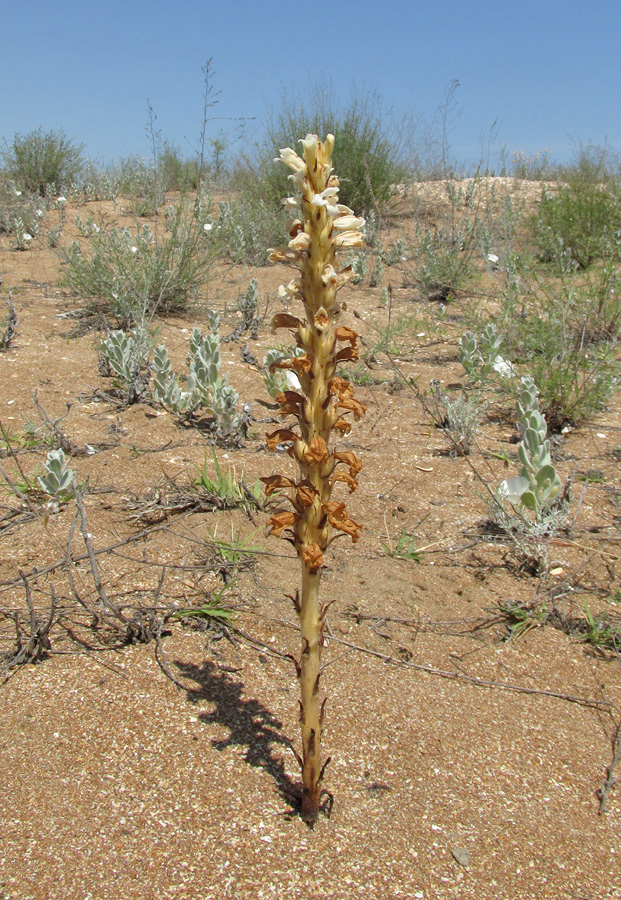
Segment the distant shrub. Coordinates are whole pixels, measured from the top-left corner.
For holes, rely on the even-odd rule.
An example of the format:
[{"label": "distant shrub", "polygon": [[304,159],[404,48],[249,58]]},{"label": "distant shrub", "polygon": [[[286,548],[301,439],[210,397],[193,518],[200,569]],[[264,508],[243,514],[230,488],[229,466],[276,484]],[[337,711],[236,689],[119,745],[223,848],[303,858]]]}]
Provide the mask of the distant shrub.
[{"label": "distant shrub", "polygon": [[21,191],[46,197],[54,190],[59,190],[77,180],[83,168],[82,145],[77,146],[60,131],[50,131],[45,133],[41,127],[23,136],[16,134],[10,146],[5,140],[4,147],[0,152],[5,167],[9,176]]},{"label": "distant shrub", "polygon": [[574,163],[564,168],[560,174],[562,182],[557,193],[545,191],[537,214],[531,221],[540,257],[545,262],[553,261],[559,242],[581,268],[586,268],[604,255],[605,245],[621,227],[621,196],[619,190],[618,165],[608,152],[600,148],[587,147],[580,150]]},{"label": "distant shrub", "polygon": [[[288,146],[297,149],[300,134],[313,133],[321,135],[331,133],[336,136],[333,164],[340,181],[339,200],[359,214],[383,206],[393,193],[395,186],[402,178],[402,168],[399,163],[400,153],[397,138],[392,134],[378,96],[372,93],[356,96],[346,107],[337,103],[330,91],[316,91],[310,108],[306,108],[296,99],[284,97],[281,109],[267,125],[265,137],[259,150],[249,159],[242,160],[234,177],[234,181],[244,196],[259,199],[273,209],[279,209],[282,197],[291,194],[291,186],[283,167],[272,163],[280,149]],[[257,173],[256,158],[265,160]]]},{"label": "distant shrub", "polygon": [[181,203],[169,210],[166,233],[158,237],[146,226],[133,232],[128,228],[116,229],[89,219],[84,223],[77,217],[76,222],[86,245],[85,252],[78,241],[59,251],[65,268],[60,281],[79,296],[92,299],[92,310],[113,315],[121,327],[128,328],[136,324],[142,324],[156,315],[163,315],[182,311],[197,295],[214,255],[210,239],[189,204]]},{"label": "distant shrub", "polygon": [[434,381],[432,385],[434,392],[432,398],[436,405],[436,409],[439,414],[439,426],[448,434],[451,445],[450,452],[452,456],[461,456],[469,454],[473,441],[480,429],[480,424],[486,409],[486,404],[477,393],[469,393],[459,392],[453,399],[440,389],[439,383]]},{"label": "distant shrub", "polygon": [[130,200],[129,213],[138,216],[153,216],[165,201],[165,186],[158,170],[152,160],[134,156],[120,159],[114,168],[118,190],[118,195]]},{"label": "distant shrub", "polygon": [[242,193],[220,202],[218,219],[213,223],[213,235],[220,252],[231,257],[235,262],[260,265],[266,262],[268,248],[280,245],[288,239],[285,227],[286,215],[282,209],[276,210],[260,197],[252,195],[248,196]]},{"label": "distant shrub", "polygon": [[558,252],[554,271],[543,276],[529,258],[507,258],[507,280],[496,321],[503,343],[503,352],[515,365],[531,374],[539,389],[541,408],[551,431],[558,432],[565,426],[580,423],[604,407],[619,379],[620,367],[614,349],[620,326],[618,298],[618,278],[611,260],[591,277],[588,283],[577,279],[576,268],[568,252]]},{"label": "distant shrub", "polygon": [[554,177],[556,169],[551,162],[549,149],[545,149],[532,155],[527,155],[522,151],[513,151],[510,170],[513,177],[523,180],[534,180],[541,181]]},{"label": "distant shrub", "polygon": [[93,201],[112,200],[116,204],[121,182],[121,176],[119,170],[114,165],[102,167],[89,160],[83,168],[79,182],[74,182],[71,186],[69,193],[74,200]]},{"label": "distant shrub", "polygon": [[475,258],[478,254],[483,224],[475,198],[477,179],[471,179],[465,187],[448,180],[444,186],[447,204],[438,205],[432,226],[416,224],[416,241],[410,253],[414,266],[408,264],[405,269],[404,282],[413,283],[427,300],[444,302],[455,298],[458,293],[463,290],[475,273]]},{"label": "distant shrub", "polygon": [[[122,158],[106,170],[106,180],[115,183],[117,194],[129,200],[132,214],[140,216],[153,216],[164,203],[168,192],[179,192],[183,194],[197,189],[199,182],[198,160],[194,159],[184,159],[179,149],[170,143],[164,142],[154,156],[147,158],[133,156]],[[90,179],[96,184],[97,179]]]},{"label": "distant shrub", "polygon": [[621,228],[621,206],[618,199],[605,186],[580,181],[559,188],[558,194],[544,192],[537,216],[533,222],[535,237],[541,259],[545,262],[552,261],[559,239],[581,268],[586,268],[594,261],[602,256],[602,245],[609,235]]},{"label": "distant shrub", "polygon": [[36,239],[45,219],[48,208],[48,204],[44,198],[27,196],[24,192],[16,188],[13,182],[6,181],[0,184],[0,234],[10,234],[14,236],[18,247],[23,248],[25,242],[24,235],[30,236],[27,240]]},{"label": "distant shrub", "polygon": [[158,155],[157,166],[165,191],[185,192],[197,189],[199,181],[199,164],[198,159],[194,158],[187,159],[182,157],[180,149],[165,141],[162,148]]}]

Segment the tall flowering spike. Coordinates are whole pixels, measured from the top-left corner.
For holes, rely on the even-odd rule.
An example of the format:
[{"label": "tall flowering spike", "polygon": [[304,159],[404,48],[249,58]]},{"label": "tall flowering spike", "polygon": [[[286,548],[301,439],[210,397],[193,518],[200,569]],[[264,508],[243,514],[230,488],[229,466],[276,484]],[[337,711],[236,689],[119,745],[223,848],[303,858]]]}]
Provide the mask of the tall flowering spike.
[{"label": "tall flowering spike", "polygon": [[357,542],[361,526],[349,517],[344,501],[331,499],[333,487],[345,494],[356,489],[361,463],[352,452],[331,449],[332,434],[345,435],[366,408],[353,397],[353,387],[335,373],[339,362],[357,359],[357,333],[339,323],[341,311],[336,293],[351,277],[351,267],[339,267],[337,255],[340,250],[363,246],[361,231],[364,221],[338,202],[338,179],[332,171],[333,136],[329,134],[323,142],[310,133],[301,142],[301,156],[289,147],[280,151],[280,159],[294,172],[289,177],[300,194],[282,201],[296,216],[290,222],[288,245],[270,250],[270,261],[295,265],[300,273],[280,293],[303,302],[303,314],[300,318],[282,313],[274,317],[272,328],[291,328],[302,354],[289,360],[280,360],[274,365],[295,371],[301,386],[300,391],[285,391],[276,398],[281,408],[280,415],[291,422],[266,437],[270,450],[283,443],[299,465],[299,481],[275,475],[263,479],[269,494],[279,492],[287,497],[292,509],[276,509],[270,520],[271,533],[294,544],[302,569],[302,590],[293,602],[300,621],[301,657],[296,665],[301,691],[302,769],[303,783],[302,818],[312,825],[319,813],[323,770],[320,753],[324,706],[319,697],[320,662],[326,606],[319,607],[319,587],[326,549],[337,534],[346,534]]}]

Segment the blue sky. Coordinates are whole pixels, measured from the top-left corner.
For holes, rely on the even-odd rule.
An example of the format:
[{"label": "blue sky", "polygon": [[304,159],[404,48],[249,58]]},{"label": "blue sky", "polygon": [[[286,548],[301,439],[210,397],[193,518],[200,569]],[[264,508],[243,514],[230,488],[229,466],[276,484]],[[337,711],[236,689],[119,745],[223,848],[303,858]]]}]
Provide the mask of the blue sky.
[{"label": "blue sky", "polygon": [[[149,98],[163,136],[190,153],[186,138],[195,143],[201,127],[203,79],[200,67],[211,57],[220,101],[213,114],[223,117],[256,117],[257,131],[270,106],[277,108],[285,88],[290,96],[303,98],[309,87],[330,81],[345,100],[355,87],[374,88],[382,95],[385,106],[432,120],[451,78],[460,81],[454,98],[461,114],[453,123],[449,135],[454,156],[471,165],[482,157],[492,124],[497,121],[497,146],[530,154],[548,147],[554,160],[567,160],[580,142],[608,143],[613,152],[621,152],[621,4],[620,0],[434,0],[342,0],[333,4],[232,0],[108,0],[101,4],[85,0],[32,0],[4,4],[1,17],[3,74],[0,101],[0,136],[10,141],[13,135],[37,128],[58,129],[84,145],[89,156],[104,162],[129,154],[149,155],[145,130]],[[213,137],[227,122],[212,122],[207,135]]]}]

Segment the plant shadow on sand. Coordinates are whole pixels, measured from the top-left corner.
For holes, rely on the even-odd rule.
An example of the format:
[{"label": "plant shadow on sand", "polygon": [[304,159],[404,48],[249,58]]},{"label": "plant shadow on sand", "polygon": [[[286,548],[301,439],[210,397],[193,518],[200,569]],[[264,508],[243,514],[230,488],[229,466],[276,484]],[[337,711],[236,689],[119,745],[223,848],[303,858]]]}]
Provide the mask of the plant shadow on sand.
[{"label": "plant shadow on sand", "polygon": [[196,688],[186,687],[189,702],[196,704],[204,700],[215,705],[214,711],[199,713],[199,719],[204,723],[224,725],[229,731],[229,737],[219,740],[212,740],[212,746],[220,752],[233,745],[245,747],[245,761],[251,766],[264,769],[273,779],[279,794],[291,808],[286,816],[295,816],[299,812],[301,801],[301,783],[296,782],[287,774],[282,756],[274,752],[274,745],[282,747],[295,754],[291,740],[281,733],[282,724],[268,709],[255,699],[243,699],[244,682],[235,680],[227,673],[208,660],[200,666],[175,660],[175,665],[183,677],[198,684]]}]

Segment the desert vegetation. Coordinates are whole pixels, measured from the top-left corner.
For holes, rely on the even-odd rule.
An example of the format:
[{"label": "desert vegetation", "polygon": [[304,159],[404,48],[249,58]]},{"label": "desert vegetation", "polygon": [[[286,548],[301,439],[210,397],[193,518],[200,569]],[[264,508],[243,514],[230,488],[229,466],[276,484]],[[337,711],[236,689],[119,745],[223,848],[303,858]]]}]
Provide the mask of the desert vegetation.
[{"label": "desert vegetation", "polygon": [[[249,876],[251,855],[273,844],[292,867],[313,841],[331,861],[314,896],[393,896],[472,896],[560,896],[565,888],[610,898],[621,871],[609,849],[620,822],[621,649],[620,507],[621,168],[610,151],[585,145],[568,165],[517,153],[502,170],[459,172],[440,138],[432,160],[383,119],[375,95],[303,108],[286,99],[254,147],[204,138],[212,92],[207,65],[202,139],[188,156],[156,132],[149,107],[152,156],[98,167],[61,130],[5,138],[0,177],[0,484],[0,672],[7,699],[0,741],[18,782],[29,767],[43,774],[55,739],[66,741],[52,767],[63,784],[83,783],[102,800],[95,813],[103,835],[135,822],[143,889],[147,879],[141,835],[159,832],[125,796],[94,783],[82,764],[89,735],[115,787],[125,783],[131,754],[161,754],[176,788],[174,805],[155,800],[178,869],[192,818],[228,815],[235,883],[305,890],[272,856]],[[43,827],[35,878],[16,888],[17,861],[0,870],[0,897],[50,897],[50,880],[64,871],[66,898],[87,894],[52,832]],[[8,805],[56,810],[44,781],[28,790],[13,786]],[[85,804],[68,789],[78,847],[91,821]],[[150,894],[125,884],[117,896],[178,896],[159,873]],[[360,838],[370,823],[395,843],[372,851]],[[501,801],[483,799],[501,784],[510,818],[517,803],[525,808],[505,831]],[[188,897],[201,895],[201,873],[184,865]],[[227,866],[217,864],[208,884],[227,891]],[[45,854],[61,859],[50,876],[41,876]],[[13,755],[24,732],[28,768]],[[140,751],[133,742],[137,718],[144,724]],[[557,856],[540,857],[552,834]],[[24,853],[19,822],[10,841]],[[143,782],[155,791],[153,769],[146,767]],[[302,739],[296,741],[298,685]],[[325,727],[322,690],[330,697]]]}]

